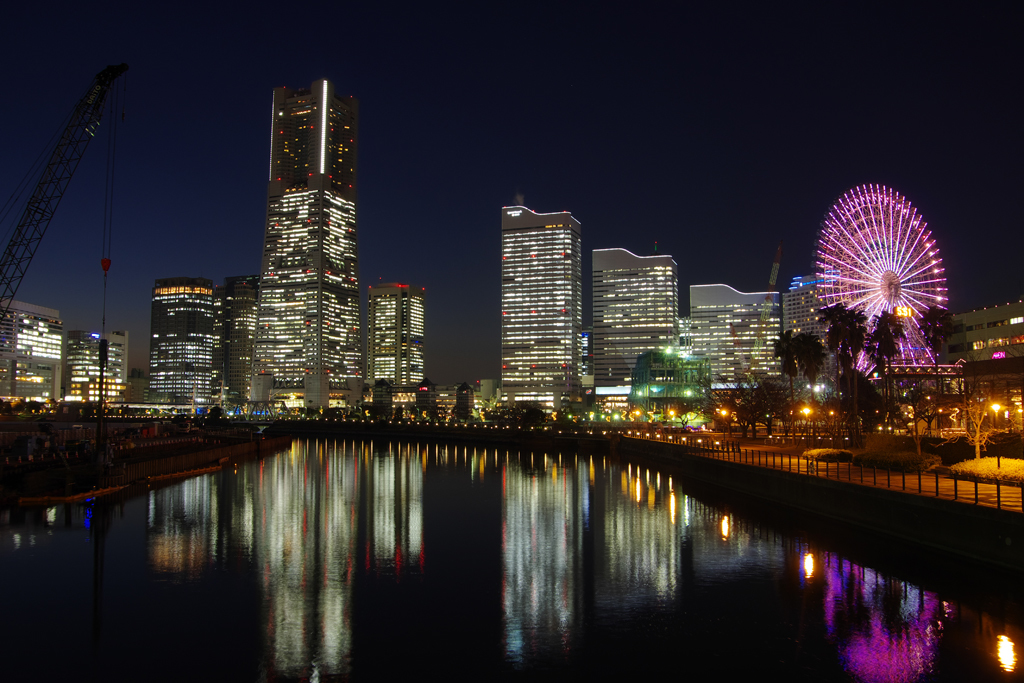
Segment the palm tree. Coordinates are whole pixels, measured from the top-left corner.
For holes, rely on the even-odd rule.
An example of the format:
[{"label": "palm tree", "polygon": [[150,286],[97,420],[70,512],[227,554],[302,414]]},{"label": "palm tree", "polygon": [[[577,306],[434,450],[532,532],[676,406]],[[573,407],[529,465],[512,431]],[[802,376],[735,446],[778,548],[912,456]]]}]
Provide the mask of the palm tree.
[{"label": "palm tree", "polygon": [[792,330],[786,330],[774,343],[774,357],[780,359],[781,369],[782,374],[789,377],[790,385],[790,402],[794,402],[794,380],[798,375],[798,369],[796,357],[796,349],[794,345],[794,338]]},{"label": "palm tree", "polygon": [[846,328],[850,310],[842,303],[821,309],[821,320],[826,326],[825,343],[836,359],[836,390],[839,395],[840,362],[841,358],[840,351],[846,336]]},{"label": "palm tree", "polygon": [[872,318],[872,329],[866,340],[866,351],[875,361],[877,365],[883,368],[884,382],[884,395],[886,406],[886,421],[888,426],[889,418],[891,361],[900,352],[899,343],[904,337],[902,320],[891,311],[884,311]]},{"label": "palm tree", "polygon": [[858,360],[865,349],[868,332],[867,327],[867,316],[862,310],[849,309],[846,321],[846,330],[844,362],[848,371],[848,385],[852,385],[852,392],[854,427],[854,444],[860,446],[859,398],[858,393],[859,379]]},{"label": "palm tree", "polygon": [[930,306],[920,316],[919,326],[926,342],[932,354],[935,369],[936,383],[939,388],[940,393],[944,393],[942,384],[938,374],[938,360],[942,345],[953,333],[953,326],[952,317],[947,309],[937,306]]},{"label": "palm tree", "polygon": [[820,338],[816,335],[808,333],[801,333],[792,338],[795,349],[795,360],[805,378],[811,383],[813,395],[813,387],[827,359],[827,354]]}]

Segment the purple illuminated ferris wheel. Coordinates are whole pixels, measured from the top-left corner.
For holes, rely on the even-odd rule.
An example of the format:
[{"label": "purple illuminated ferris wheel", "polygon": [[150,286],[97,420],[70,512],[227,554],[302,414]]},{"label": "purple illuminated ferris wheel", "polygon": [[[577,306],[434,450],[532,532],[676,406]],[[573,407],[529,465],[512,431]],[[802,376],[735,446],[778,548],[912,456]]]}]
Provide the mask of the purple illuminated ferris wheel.
[{"label": "purple illuminated ferris wheel", "polygon": [[[851,189],[838,199],[823,220],[818,238],[816,264],[822,302],[825,307],[841,303],[850,308],[862,310],[869,320],[883,311],[892,311],[903,317],[906,338],[901,344],[901,354],[894,362],[905,364],[932,364],[932,355],[919,328],[920,314],[930,306],[946,306],[947,292],[944,270],[938,249],[925,221],[908,200],[893,190],[879,185],[863,185]],[[862,356],[857,365],[863,370],[871,363]]]}]

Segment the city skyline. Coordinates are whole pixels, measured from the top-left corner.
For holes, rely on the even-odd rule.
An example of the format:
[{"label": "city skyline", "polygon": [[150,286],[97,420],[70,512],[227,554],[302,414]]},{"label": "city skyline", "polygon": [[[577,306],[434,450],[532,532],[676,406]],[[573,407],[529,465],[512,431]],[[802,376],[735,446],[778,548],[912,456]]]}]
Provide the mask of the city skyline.
[{"label": "city skyline", "polygon": [[[96,71],[111,63],[130,63],[125,119],[119,133],[113,246],[106,328],[134,331],[138,340],[147,329],[148,294],[153,278],[195,274],[219,282],[227,275],[257,271],[265,212],[267,90],[276,85],[300,87],[325,77],[361,102],[360,272],[364,283],[414,280],[430,290],[431,380],[449,382],[494,377],[500,363],[499,324],[493,315],[501,286],[483,267],[500,249],[496,234],[482,227],[520,191],[538,212],[569,208],[586,225],[583,270],[593,249],[620,247],[641,255],[672,252],[680,262],[680,285],[725,281],[743,291],[762,291],[778,240],[787,242],[778,283],[808,274],[819,223],[837,197],[858,184],[879,183],[896,189],[920,208],[943,249],[953,312],[1018,300],[1024,285],[1014,257],[1024,246],[1012,197],[1020,185],[1022,136],[1013,120],[1021,95],[1008,87],[1021,49],[999,7],[968,15],[894,8],[881,23],[870,10],[851,14],[832,7],[794,14],[766,8],[616,13],[615,19],[598,9],[583,14],[556,8],[547,11],[531,36],[478,31],[492,16],[452,21],[420,16],[385,22],[373,9],[349,17],[353,40],[342,56],[322,45],[283,57],[273,50],[276,20],[241,14],[217,14],[196,31],[176,19],[139,32],[139,17],[68,13],[53,20],[55,47],[31,60],[16,56],[10,88],[39,94],[30,117],[15,107],[0,116],[15,135],[0,180],[9,193]],[[17,298],[60,310],[68,329],[100,330],[102,284],[98,249],[105,137],[103,129],[71,185]],[[205,107],[190,93],[230,83],[232,106]],[[482,276],[472,290],[437,263],[479,265]],[[578,37],[571,46],[536,52],[519,47],[550,43],[568,29]],[[16,7],[11,20],[28,26],[44,20],[38,9]],[[21,34],[12,36],[12,54],[37,54]],[[133,344],[129,367],[146,367],[144,344]],[[192,55],[180,45],[184,33],[205,47]],[[613,135],[608,136],[608,106],[617,110]],[[878,91],[870,97],[854,94],[868,81]],[[188,198],[186,212],[162,210]],[[834,50],[845,38],[858,49]]]}]

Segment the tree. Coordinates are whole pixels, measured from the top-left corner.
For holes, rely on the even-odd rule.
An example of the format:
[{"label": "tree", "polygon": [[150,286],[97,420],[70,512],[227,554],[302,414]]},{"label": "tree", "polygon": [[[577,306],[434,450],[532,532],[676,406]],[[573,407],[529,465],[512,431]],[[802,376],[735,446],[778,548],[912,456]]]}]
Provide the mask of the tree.
[{"label": "tree", "polygon": [[883,371],[884,396],[886,405],[886,423],[890,422],[890,406],[892,399],[892,394],[890,390],[891,364],[892,360],[900,351],[899,343],[904,337],[902,320],[892,312],[884,311],[872,318],[872,329],[866,341],[866,351]]},{"label": "tree", "polygon": [[795,349],[796,362],[805,378],[811,383],[813,400],[813,388],[819,375],[827,360],[827,354],[820,338],[813,334],[807,333],[801,333],[792,338]]},{"label": "tree", "polygon": [[781,373],[789,378],[790,390],[790,402],[794,401],[794,381],[799,373],[797,362],[797,349],[794,342],[793,330],[786,330],[774,343],[774,357],[780,359]]},{"label": "tree", "polygon": [[904,401],[900,414],[915,443],[917,454],[922,455],[921,443],[926,434],[921,431],[921,423],[927,424],[927,430],[931,431],[932,423],[938,418],[940,404],[932,393],[915,383],[904,395]]},{"label": "tree", "polygon": [[[973,395],[966,397],[962,408],[963,414],[963,423],[965,431],[963,437],[975,450],[975,459],[980,459],[982,451],[1003,431],[995,428],[994,419],[995,415],[989,408],[989,404],[980,396]],[[951,440],[961,438],[957,436]]]},{"label": "tree", "polygon": [[847,381],[847,395],[852,398],[852,410],[854,434],[853,439],[856,445],[860,443],[860,408],[858,392],[859,386],[857,363],[864,350],[868,333],[866,325],[867,321],[866,315],[860,310],[848,308],[841,303],[821,309],[822,320],[827,324],[826,344],[836,357],[836,374],[837,394],[839,390],[840,367]]},{"label": "tree", "polygon": [[937,306],[930,306],[920,316],[919,325],[920,329],[932,355],[935,370],[936,384],[940,394],[944,392],[938,373],[938,363],[942,345],[953,333],[953,326],[952,317],[947,309]]}]

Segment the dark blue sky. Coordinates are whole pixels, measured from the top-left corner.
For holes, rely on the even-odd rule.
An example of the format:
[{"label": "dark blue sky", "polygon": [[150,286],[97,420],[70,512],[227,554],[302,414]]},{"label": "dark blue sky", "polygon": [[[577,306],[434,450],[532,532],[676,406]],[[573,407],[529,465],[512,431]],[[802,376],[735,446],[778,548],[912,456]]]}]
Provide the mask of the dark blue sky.
[{"label": "dark blue sky", "polygon": [[[786,241],[779,283],[809,272],[816,231],[833,200],[854,184],[879,183],[897,188],[925,215],[945,262],[953,311],[1019,299],[1024,292],[1022,227],[1021,16],[1010,4],[971,9],[893,7],[891,3],[821,3],[815,9],[726,4],[499,4],[420,6],[336,3],[217,6],[210,4],[23,5],[5,9],[5,94],[0,123],[6,134],[0,189],[5,199],[96,72],[111,63],[129,63],[126,121],[120,130],[107,329],[129,329],[133,366],[147,365],[150,291],[154,278],[186,275],[214,278],[258,272],[262,245],[272,87],[305,86],[324,76],[361,101],[359,232],[362,284],[399,279],[428,289],[428,376],[442,383],[498,376],[500,208],[521,192],[534,211],[570,210],[584,224],[584,281],[590,283],[589,251],[607,246],[674,254],[679,264],[683,306],[688,284],[724,282],[745,290],[764,289],[778,241]],[[102,279],[99,267],[105,139],[101,134],[80,167],[17,298],[60,309],[68,329],[99,329]]]}]

